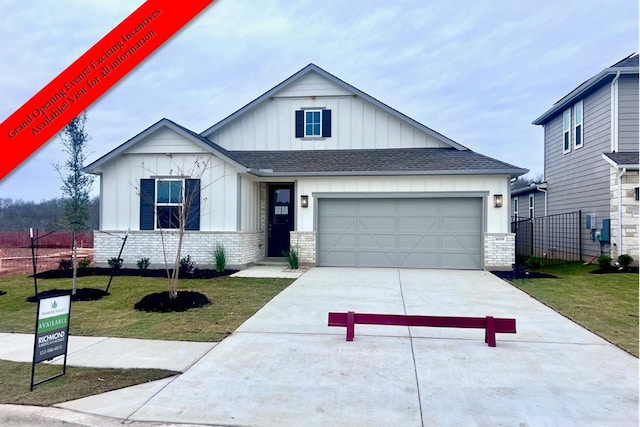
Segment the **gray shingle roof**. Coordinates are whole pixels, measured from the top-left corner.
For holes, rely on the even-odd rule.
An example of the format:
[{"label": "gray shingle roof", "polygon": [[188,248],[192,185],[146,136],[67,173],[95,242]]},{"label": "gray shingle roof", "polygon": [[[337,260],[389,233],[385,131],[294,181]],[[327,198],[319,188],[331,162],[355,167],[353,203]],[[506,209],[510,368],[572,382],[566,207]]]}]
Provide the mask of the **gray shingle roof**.
[{"label": "gray shingle roof", "polygon": [[620,165],[639,165],[639,157],[640,157],[638,152],[614,152],[612,153],[602,153],[607,157],[612,160],[615,164]]},{"label": "gray shingle roof", "polygon": [[382,173],[419,174],[454,173],[468,174],[475,173],[485,174],[494,173],[506,173],[519,176],[528,170],[470,151],[463,151],[452,148],[407,148],[400,149],[323,150],[269,151],[228,151],[229,155],[235,160],[249,168],[256,174],[291,175],[357,175]]}]

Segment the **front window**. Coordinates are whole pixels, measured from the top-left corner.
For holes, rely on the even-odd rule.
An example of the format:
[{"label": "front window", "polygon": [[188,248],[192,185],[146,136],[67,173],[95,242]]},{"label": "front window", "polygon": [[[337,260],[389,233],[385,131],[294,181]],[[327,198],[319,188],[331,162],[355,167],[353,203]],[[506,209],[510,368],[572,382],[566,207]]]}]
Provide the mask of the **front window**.
[{"label": "front window", "polygon": [[164,229],[179,228],[179,221],[183,200],[183,180],[156,180],[156,197],[157,227]]},{"label": "front window", "polygon": [[306,110],[304,116],[305,120],[304,121],[305,137],[321,137],[322,135],[321,131],[322,127],[321,125],[322,115],[320,110]]},{"label": "front window", "polygon": [[579,148],[583,146],[583,101],[580,101],[574,105],[574,119],[575,123],[574,127],[575,143],[575,148]]},{"label": "front window", "polygon": [[534,218],[535,214],[535,209],[534,196],[535,195],[531,194],[529,196],[529,218]]},{"label": "front window", "polygon": [[570,139],[571,115],[571,110],[569,109],[564,111],[563,116],[563,153],[571,152]]},{"label": "front window", "polygon": [[518,219],[518,198],[514,198],[513,201],[513,214],[515,218],[516,222]]}]

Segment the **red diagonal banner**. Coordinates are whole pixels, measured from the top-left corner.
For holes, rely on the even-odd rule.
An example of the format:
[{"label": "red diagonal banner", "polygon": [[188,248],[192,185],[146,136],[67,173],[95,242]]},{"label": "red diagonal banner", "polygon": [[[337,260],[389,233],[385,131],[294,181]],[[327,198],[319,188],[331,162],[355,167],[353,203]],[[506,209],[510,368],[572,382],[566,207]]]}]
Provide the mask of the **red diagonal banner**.
[{"label": "red diagonal banner", "polygon": [[0,124],[0,140],[2,144],[2,156],[0,156],[0,179],[4,178],[16,167],[65,126],[69,122],[108,90],[214,0],[189,0],[180,2],[175,0],[148,0],[68,67],[8,118]]}]

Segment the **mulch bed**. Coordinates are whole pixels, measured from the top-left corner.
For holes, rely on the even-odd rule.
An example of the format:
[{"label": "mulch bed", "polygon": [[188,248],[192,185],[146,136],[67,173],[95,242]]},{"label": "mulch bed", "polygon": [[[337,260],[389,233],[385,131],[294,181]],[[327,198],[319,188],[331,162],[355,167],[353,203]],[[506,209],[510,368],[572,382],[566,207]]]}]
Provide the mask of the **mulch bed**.
[{"label": "mulch bed", "polygon": [[0,296],[4,295],[8,292],[3,291],[0,291]]},{"label": "mulch bed", "polygon": [[637,267],[629,267],[626,269],[621,269],[617,267],[611,267],[609,268],[603,269],[601,268],[590,272],[590,274],[609,274],[628,273],[632,273],[639,274],[639,268]]},{"label": "mulch bed", "polygon": [[[71,301],[93,301],[98,300],[110,294],[101,289],[91,288],[77,288],[76,293],[71,295]],[[34,303],[41,299],[59,295],[68,292],[68,290],[53,289],[41,292],[36,295],[28,297],[25,301]]]},{"label": "mulch bed", "polygon": [[515,268],[510,271],[491,271],[491,273],[502,279],[506,280],[523,279],[555,279],[558,277],[553,275],[549,274],[532,271],[527,271],[521,268]]},{"label": "mulch bed", "polygon": [[147,295],[134,305],[134,309],[147,312],[158,312],[162,313],[171,312],[181,312],[205,306],[211,304],[211,302],[208,297],[201,293],[193,291],[178,291],[176,299],[171,300],[167,291]]},{"label": "mulch bed", "polygon": [[[167,273],[165,269],[149,269],[143,270],[132,268],[122,268],[115,271],[114,276],[160,277],[167,278]],[[185,275],[180,275],[180,279],[212,279],[217,277],[228,276],[239,270],[226,270],[222,272],[218,272],[214,270],[206,269],[201,269],[195,268],[191,274]],[[77,273],[77,277],[94,276],[109,276],[113,273],[111,268],[104,268],[95,267],[91,268],[86,268],[78,269]],[[37,278],[47,279],[72,278],[72,270],[48,270],[36,274]]]}]

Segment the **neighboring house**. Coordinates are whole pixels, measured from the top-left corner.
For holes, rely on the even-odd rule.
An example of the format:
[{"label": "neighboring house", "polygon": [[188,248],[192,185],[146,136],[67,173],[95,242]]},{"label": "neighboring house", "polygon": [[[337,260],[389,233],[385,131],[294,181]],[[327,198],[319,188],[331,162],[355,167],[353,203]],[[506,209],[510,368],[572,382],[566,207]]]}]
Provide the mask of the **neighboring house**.
[{"label": "neighboring house", "polygon": [[312,64],[200,134],[164,118],[86,167],[88,171],[101,176],[101,225],[95,233],[95,261],[101,264],[118,254],[124,234],[130,230],[122,257],[128,265],[148,256],[154,266],[163,263],[163,244],[174,254],[177,221],[173,218],[191,200],[182,255],[190,255],[199,265],[212,264],[215,244],[223,244],[229,265],[240,267],[296,249],[302,263],[325,266],[411,267],[469,269],[510,269],[514,259],[514,235],[510,233],[510,215],[507,207],[510,179],[528,171],[479,154],[408,117]]},{"label": "neighboring house", "polygon": [[530,185],[511,190],[511,217],[512,221],[516,221],[528,219],[540,216],[546,216],[546,184],[542,183],[532,183]]},{"label": "neighboring house", "polygon": [[[639,106],[638,54],[634,54],[605,69],[570,92],[532,123],[544,126],[544,176],[548,191],[548,215],[582,210],[582,259],[589,260],[602,252],[610,252],[613,259],[622,253],[629,253],[637,261],[640,257],[638,246],[639,229],[638,194]],[[601,240],[608,243],[601,246]]]}]

